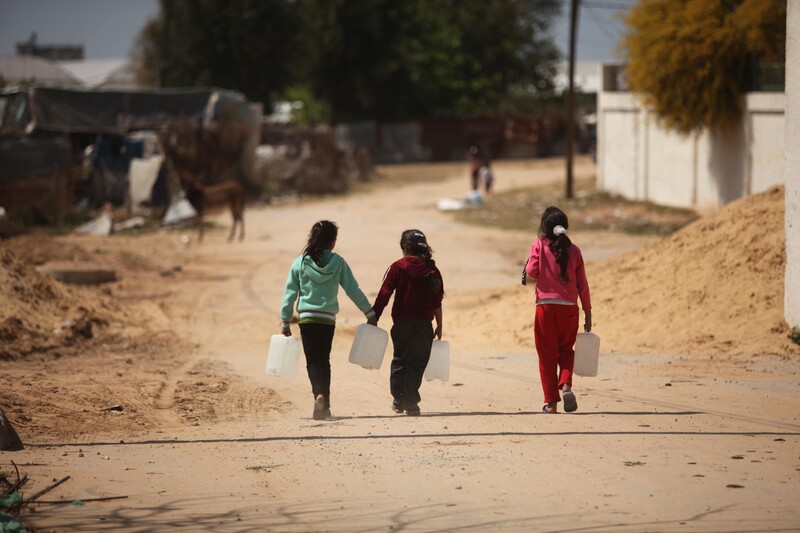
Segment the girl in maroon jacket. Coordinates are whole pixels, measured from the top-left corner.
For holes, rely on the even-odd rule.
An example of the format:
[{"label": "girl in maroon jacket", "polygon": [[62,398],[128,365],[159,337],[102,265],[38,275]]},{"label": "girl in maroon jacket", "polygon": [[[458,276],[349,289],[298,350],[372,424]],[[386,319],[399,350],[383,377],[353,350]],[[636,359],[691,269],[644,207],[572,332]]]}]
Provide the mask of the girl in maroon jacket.
[{"label": "girl in maroon jacket", "polygon": [[[376,325],[393,292],[395,293],[391,314],[394,322],[391,332],[394,350],[390,378],[390,389],[393,399],[392,409],[398,413],[406,412],[409,416],[419,416],[420,387],[425,369],[429,361],[433,337],[442,338],[442,317],[443,279],[432,258],[432,252],[423,233],[415,229],[403,231],[400,244],[404,256],[392,264],[387,271],[373,308],[377,316],[368,322]],[[437,321],[435,331],[432,325],[433,318]]]}]

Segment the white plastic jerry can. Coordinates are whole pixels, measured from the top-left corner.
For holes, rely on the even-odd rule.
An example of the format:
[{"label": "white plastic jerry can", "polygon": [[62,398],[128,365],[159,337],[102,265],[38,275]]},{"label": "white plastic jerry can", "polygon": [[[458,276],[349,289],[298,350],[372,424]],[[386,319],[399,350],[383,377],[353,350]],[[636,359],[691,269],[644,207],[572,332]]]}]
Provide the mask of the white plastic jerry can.
[{"label": "white plastic jerry can", "polygon": [[588,333],[578,333],[575,345],[575,354],[573,371],[575,375],[586,377],[592,377],[596,376],[598,372],[599,354],[600,339],[598,335],[590,332]]},{"label": "white plastic jerry can", "polygon": [[430,359],[424,373],[425,380],[429,381],[437,379],[444,381],[449,381],[450,359],[449,342],[436,339],[432,342],[431,354]]},{"label": "white plastic jerry can", "polygon": [[360,366],[367,369],[380,369],[388,342],[388,333],[379,327],[364,323],[357,326],[355,337],[349,355],[349,362]]},{"label": "white plastic jerry can", "polygon": [[297,370],[300,354],[302,344],[300,340],[292,336],[287,337],[281,334],[271,335],[266,368],[266,373],[287,378],[293,378],[297,375]]}]

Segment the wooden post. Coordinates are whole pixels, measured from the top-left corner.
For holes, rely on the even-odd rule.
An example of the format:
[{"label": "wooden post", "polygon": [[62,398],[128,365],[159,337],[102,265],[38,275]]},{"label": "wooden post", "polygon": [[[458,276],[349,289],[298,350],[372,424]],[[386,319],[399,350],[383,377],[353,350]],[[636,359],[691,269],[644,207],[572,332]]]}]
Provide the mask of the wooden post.
[{"label": "wooden post", "polygon": [[566,198],[570,199],[574,197],[573,155],[574,151],[574,139],[575,133],[574,129],[575,115],[574,88],[574,76],[576,48],[577,24],[579,4],[579,0],[571,0],[570,31],[569,61],[568,76],[567,115],[566,148]]}]

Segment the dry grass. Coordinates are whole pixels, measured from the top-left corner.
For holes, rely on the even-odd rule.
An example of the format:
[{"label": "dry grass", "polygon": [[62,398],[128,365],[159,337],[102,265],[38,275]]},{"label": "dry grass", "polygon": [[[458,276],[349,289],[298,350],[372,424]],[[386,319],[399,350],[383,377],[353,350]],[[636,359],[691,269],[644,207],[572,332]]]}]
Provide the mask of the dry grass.
[{"label": "dry grass", "polygon": [[629,200],[595,190],[595,180],[578,180],[575,189],[575,198],[564,199],[564,185],[559,183],[503,192],[492,195],[480,206],[456,212],[456,219],[463,222],[506,229],[523,230],[537,230],[541,213],[550,205],[556,205],[569,216],[571,230],[603,230],[618,231],[630,234],[645,234],[668,235],[698,218],[698,214],[690,209],[672,208],[645,202]]}]

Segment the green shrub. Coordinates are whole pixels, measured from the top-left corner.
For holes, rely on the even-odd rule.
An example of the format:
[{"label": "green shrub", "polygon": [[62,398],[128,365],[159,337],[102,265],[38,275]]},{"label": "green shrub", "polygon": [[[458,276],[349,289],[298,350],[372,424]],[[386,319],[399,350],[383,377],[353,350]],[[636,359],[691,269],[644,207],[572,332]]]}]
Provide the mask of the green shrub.
[{"label": "green shrub", "polygon": [[796,344],[800,345],[800,327],[794,326],[796,327],[792,327],[788,335],[787,335],[789,339],[793,341]]},{"label": "green shrub", "polygon": [[642,95],[646,103],[653,108],[665,126],[684,134],[700,132],[703,128],[723,129],[734,124],[741,115],[741,92],[748,89],[748,65],[753,61],[782,62],[785,54],[786,0],[642,0],[628,11],[625,20],[627,28],[622,45],[628,63],[627,74],[631,88]]}]

